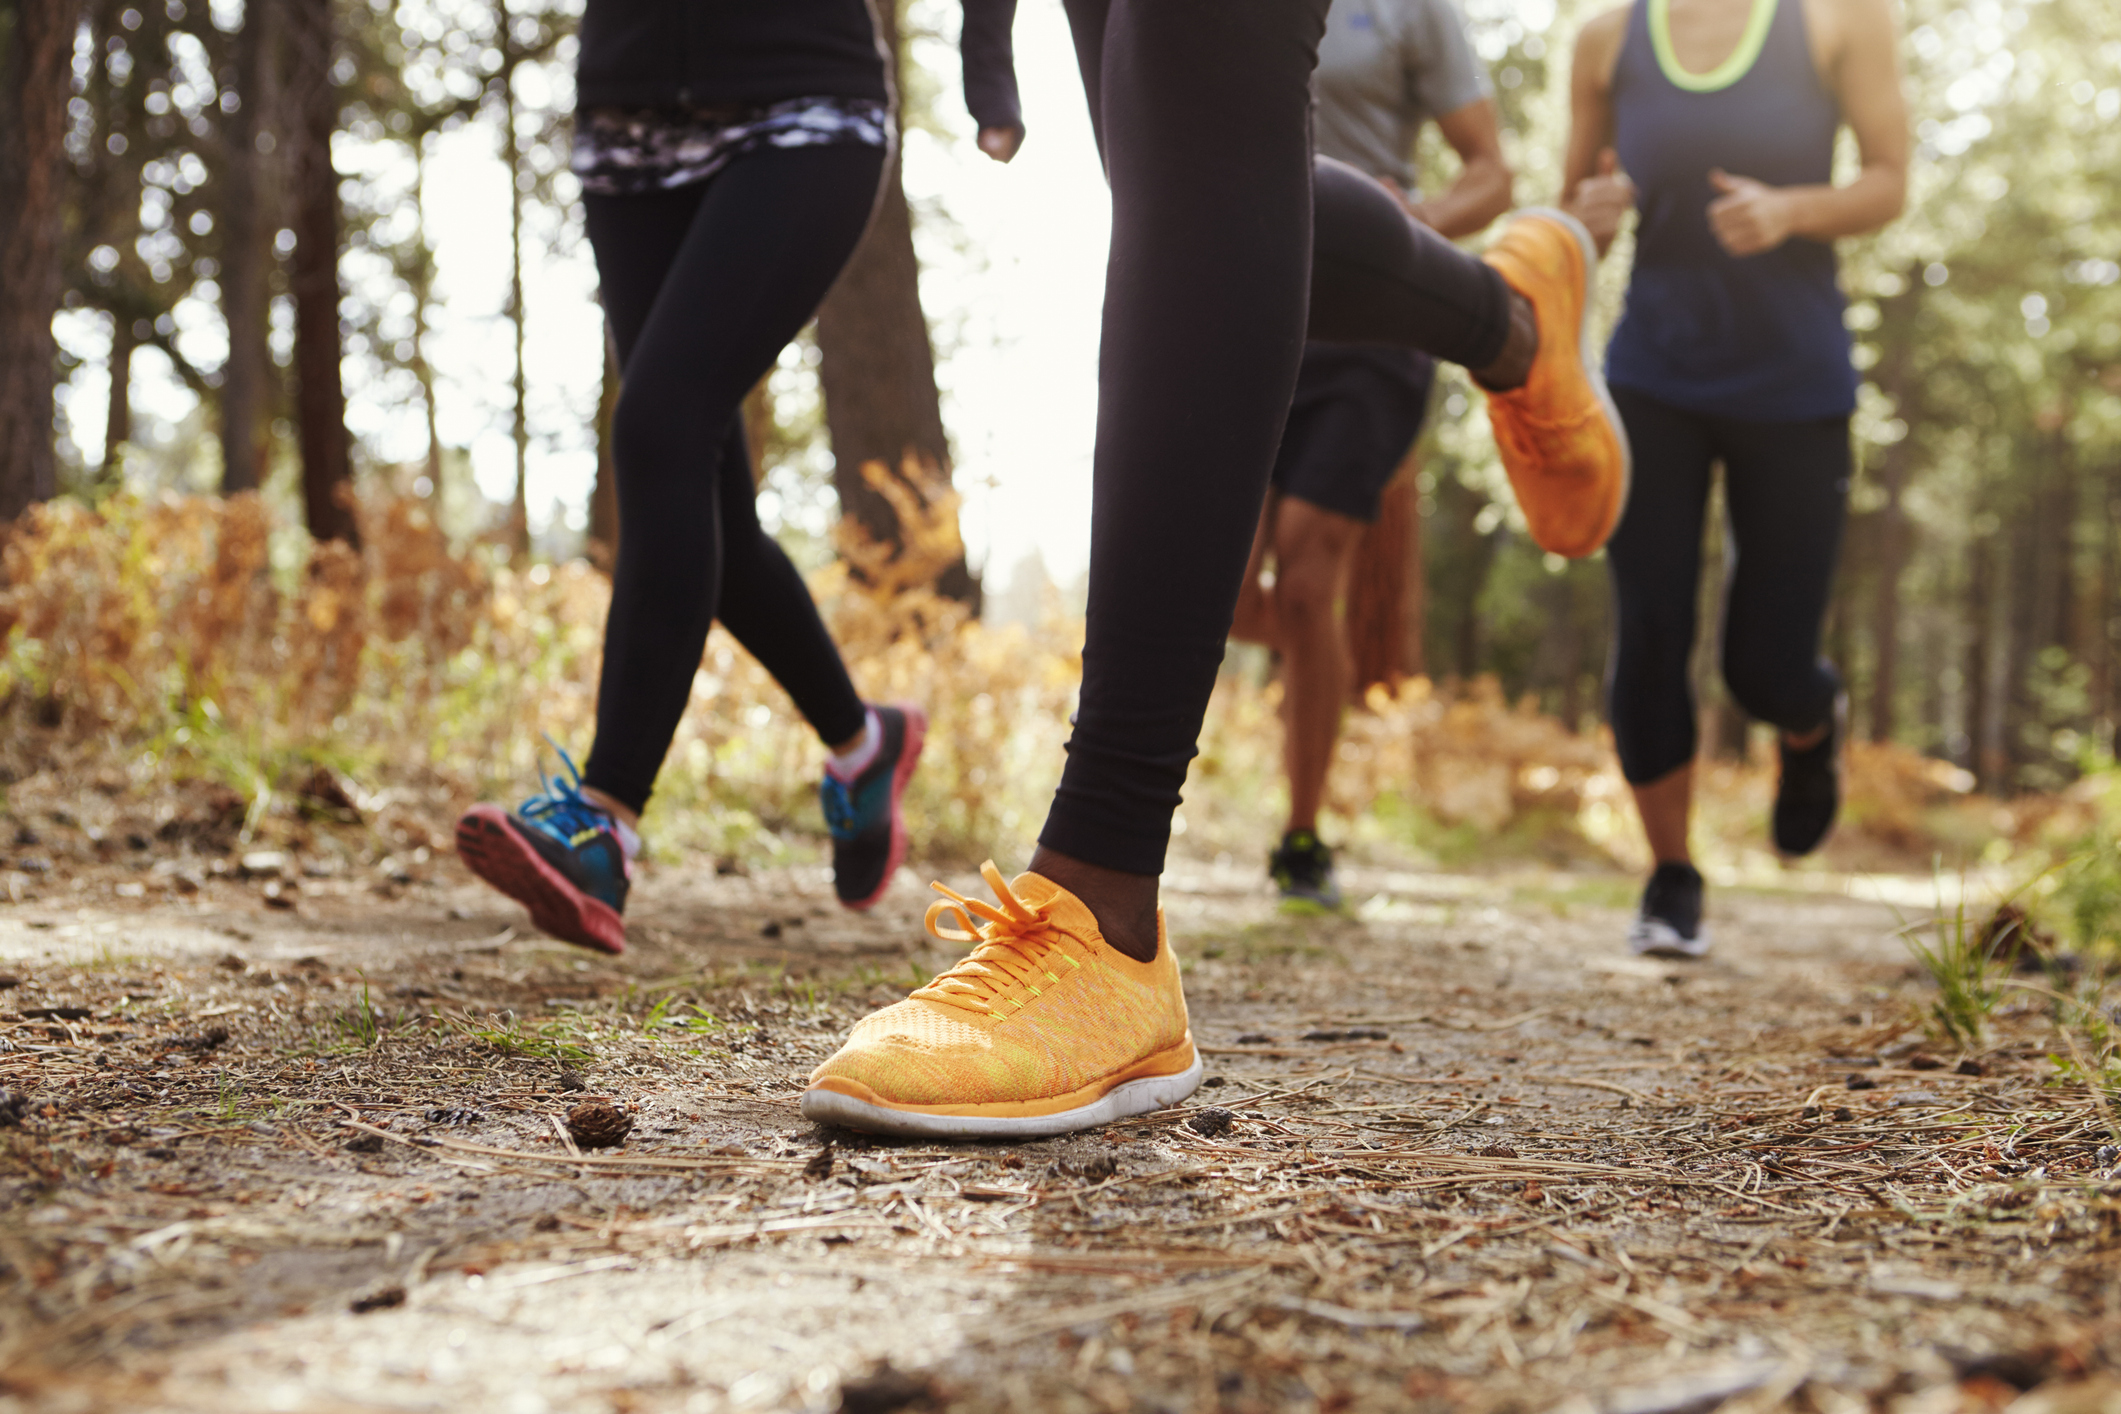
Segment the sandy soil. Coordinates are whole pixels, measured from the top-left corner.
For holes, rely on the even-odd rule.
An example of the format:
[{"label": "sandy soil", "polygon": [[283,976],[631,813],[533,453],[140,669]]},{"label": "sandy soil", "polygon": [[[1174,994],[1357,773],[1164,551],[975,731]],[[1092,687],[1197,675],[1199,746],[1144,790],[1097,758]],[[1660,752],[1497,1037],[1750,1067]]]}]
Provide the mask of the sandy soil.
[{"label": "sandy soil", "polygon": [[[817,1130],[795,1110],[802,1076],[853,1019],[952,959],[919,931],[925,891],[907,876],[873,917],[842,915],[818,869],[737,875],[664,867],[640,889],[628,955],[595,958],[544,939],[447,861],[419,856],[363,871],[292,857],[215,872],[141,864],[138,891],[40,878],[0,922],[0,1410],[1281,1410],[1965,1410],[2118,1408],[2115,1136],[2099,1099],[2057,1079],[2053,1028],[2033,993],[1998,1017],[1991,1045],[1961,1053],[1923,1032],[1928,991],[1893,932],[1927,883],[1814,875],[1789,889],[1719,892],[1714,960],[1683,966],[1625,956],[1630,882],[1602,875],[1355,873],[1350,921],[1283,920],[1251,869],[1193,864],[1173,873],[1166,897],[1211,1080],[1187,1106],[1092,1134],[1030,1145],[904,1146]],[[594,1096],[632,1112],[625,1144],[577,1157],[557,1120]]]}]

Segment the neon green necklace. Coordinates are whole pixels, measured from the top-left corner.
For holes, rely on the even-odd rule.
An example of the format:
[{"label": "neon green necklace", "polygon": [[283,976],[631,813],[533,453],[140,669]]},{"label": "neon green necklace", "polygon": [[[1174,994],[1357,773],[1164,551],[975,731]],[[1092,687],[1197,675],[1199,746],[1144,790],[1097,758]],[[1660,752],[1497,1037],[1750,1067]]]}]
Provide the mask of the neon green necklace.
[{"label": "neon green necklace", "polygon": [[1733,51],[1721,65],[1706,73],[1698,74],[1685,70],[1677,57],[1670,34],[1670,0],[1649,0],[1648,23],[1653,46],[1660,68],[1669,81],[1680,89],[1692,92],[1710,92],[1729,87],[1746,74],[1758,58],[1772,24],[1778,0],[1753,0],[1746,27]]}]

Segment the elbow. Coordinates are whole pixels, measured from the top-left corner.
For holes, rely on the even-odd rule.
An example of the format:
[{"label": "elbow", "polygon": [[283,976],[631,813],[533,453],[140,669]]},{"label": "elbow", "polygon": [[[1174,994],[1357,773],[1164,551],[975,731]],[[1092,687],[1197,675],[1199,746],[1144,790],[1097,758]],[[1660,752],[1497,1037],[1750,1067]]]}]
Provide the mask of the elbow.
[{"label": "elbow", "polygon": [[1894,172],[1894,178],[1888,190],[1888,197],[1884,213],[1884,220],[1889,222],[1904,214],[1907,206],[1908,180],[1905,168]]},{"label": "elbow", "polygon": [[1906,212],[1908,190],[1908,173],[1905,165],[1891,164],[1880,164],[1872,169],[1875,174],[1875,203],[1872,208],[1869,229],[1880,229]]}]

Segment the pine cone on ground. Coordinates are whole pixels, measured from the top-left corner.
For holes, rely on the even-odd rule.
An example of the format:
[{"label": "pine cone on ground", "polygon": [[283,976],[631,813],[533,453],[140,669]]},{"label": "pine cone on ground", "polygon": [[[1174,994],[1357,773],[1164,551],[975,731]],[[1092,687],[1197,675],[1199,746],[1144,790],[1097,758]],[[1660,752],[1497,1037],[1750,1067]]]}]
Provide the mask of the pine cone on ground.
[{"label": "pine cone on ground", "polygon": [[632,1114],[604,1100],[589,1100],[574,1106],[566,1116],[566,1128],[571,1137],[581,1149],[596,1149],[616,1146],[622,1143],[634,1125]]}]

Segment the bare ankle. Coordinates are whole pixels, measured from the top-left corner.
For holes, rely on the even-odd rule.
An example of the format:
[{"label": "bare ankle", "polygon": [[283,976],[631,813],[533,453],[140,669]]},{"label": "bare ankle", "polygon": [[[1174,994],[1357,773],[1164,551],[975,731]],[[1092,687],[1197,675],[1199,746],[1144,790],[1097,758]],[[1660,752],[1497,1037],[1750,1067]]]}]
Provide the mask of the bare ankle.
[{"label": "bare ankle", "polygon": [[639,822],[638,813],[608,794],[594,787],[585,787],[580,791],[584,798],[608,812],[630,829],[637,829]]},{"label": "bare ankle", "polygon": [[1507,392],[1522,387],[1527,380],[1539,347],[1539,333],[1536,314],[1530,302],[1515,290],[1510,289],[1510,330],[1502,352],[1495,361],[1481,368],[1470,371],[1475,382],[1488,392]]},{"label": "bare ankle", "polygon": [[1155,960],[1158,948],[1157,906],[1158,876],[1133,874],[1088,864],[1040,846],[1034,853],[1028,868],[1062,887],[1082,902],[1096,919],[1105,941],[1117,950],[1141,963]]}]

